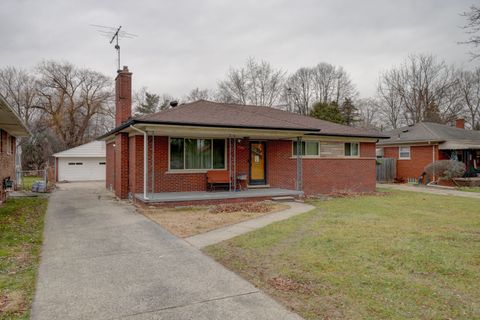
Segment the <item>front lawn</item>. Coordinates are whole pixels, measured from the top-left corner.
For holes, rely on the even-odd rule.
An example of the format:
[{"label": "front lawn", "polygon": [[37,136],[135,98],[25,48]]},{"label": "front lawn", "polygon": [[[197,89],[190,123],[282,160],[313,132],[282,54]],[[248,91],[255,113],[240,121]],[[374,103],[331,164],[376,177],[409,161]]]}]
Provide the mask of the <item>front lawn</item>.
[{"label": "front lawn", "polygon": [[29,317],[31,303],[35,287],[35,280],[39,262],[39,257],[42,241],[43,225],[47,204],[47,198],[19,198],[15,199],[10,199],[2,206],[0,206],[0,319],[28,319]]},{"label": "front lawn", "polygon": [[206,252],[307,319],[480,319],[480,200],[400,191],[390,191],[385,195],[341,198],[315,203],[317,209],[310,212],[266,227],[222,243],[206,248]]},{"label": "front lawn", "polygon": [[480,187],[459,187],[461,188],[457,188],[461,191],[471,192],[475,192],[480,193]]}]

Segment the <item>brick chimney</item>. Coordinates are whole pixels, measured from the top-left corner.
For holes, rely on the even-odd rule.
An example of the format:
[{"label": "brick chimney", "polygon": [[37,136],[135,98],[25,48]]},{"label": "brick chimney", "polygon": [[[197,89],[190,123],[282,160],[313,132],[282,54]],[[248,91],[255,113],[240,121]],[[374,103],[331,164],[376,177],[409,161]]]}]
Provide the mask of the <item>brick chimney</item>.
[{"label": "brick chimney", "polygon": [[460,119],[456,119],[456,128],[466,129],[465,128],[465,120],[462,118],[458,118]]},{"label": "brick chimney", "polygon": [[123,70],[118,70],[118,74],[115,80],[116,93],[115,104],[115,123],[117,127],[131,118],[132,108],[132,82],[131,84],[132,73],[129,71],[127,66],[123,66]]}]

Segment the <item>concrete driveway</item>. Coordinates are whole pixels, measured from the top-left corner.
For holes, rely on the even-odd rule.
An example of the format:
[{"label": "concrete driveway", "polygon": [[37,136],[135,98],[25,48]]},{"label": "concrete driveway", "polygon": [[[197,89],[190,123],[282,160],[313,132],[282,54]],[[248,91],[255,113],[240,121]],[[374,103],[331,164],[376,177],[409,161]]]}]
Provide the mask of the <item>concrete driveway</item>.
[{"label": "concrete driveway", "polygon": [[184,241],[173,236],[157,225],[135,211],[133,207],[117,200],[108,192],[104,190],[103,183],[71,183],[60,185],[60,189],[51,196],[46,218],[45,235],[36,293],[33,304],[32,319],[236,319],[302,319],[298,316],[288,311],[249,283],[220,265]]}]

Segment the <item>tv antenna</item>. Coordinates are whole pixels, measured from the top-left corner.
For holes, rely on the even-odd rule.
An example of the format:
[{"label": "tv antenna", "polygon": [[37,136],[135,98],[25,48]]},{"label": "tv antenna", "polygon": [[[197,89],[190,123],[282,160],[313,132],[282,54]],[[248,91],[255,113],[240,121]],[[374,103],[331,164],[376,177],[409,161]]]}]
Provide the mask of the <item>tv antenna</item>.
[{"label": "tv antenna", "polygon": [[91,26],[97,28],[97,30],[101,35],[106,37],[110,39],[109,43],[112,44],[114,41],[115,43],[114,47],[117,51],[117,70],[121,70],[120,67],[121,66],[120,59],[120,49],[119,40],[124,38],[128,38],[132,39],[138,37],[138,35],[133,34],[125,32],[126,31],[121,30],[122,26],[116,27],[111,27],[99,25],[91,24]]}]

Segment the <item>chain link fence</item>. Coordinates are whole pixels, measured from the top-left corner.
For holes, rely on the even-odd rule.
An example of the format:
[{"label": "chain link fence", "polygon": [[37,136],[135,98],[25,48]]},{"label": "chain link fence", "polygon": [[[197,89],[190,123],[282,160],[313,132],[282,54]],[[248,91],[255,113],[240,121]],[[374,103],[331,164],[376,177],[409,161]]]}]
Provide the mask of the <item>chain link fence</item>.
[{"label": "chain link fence", "polygon": [[48,169],[42,169],[40,170],[27,170],[17,171],[16,175],[16,179],[17,183],[16,188],[17,190],[33,192],[46,192],[48,188]]}]

